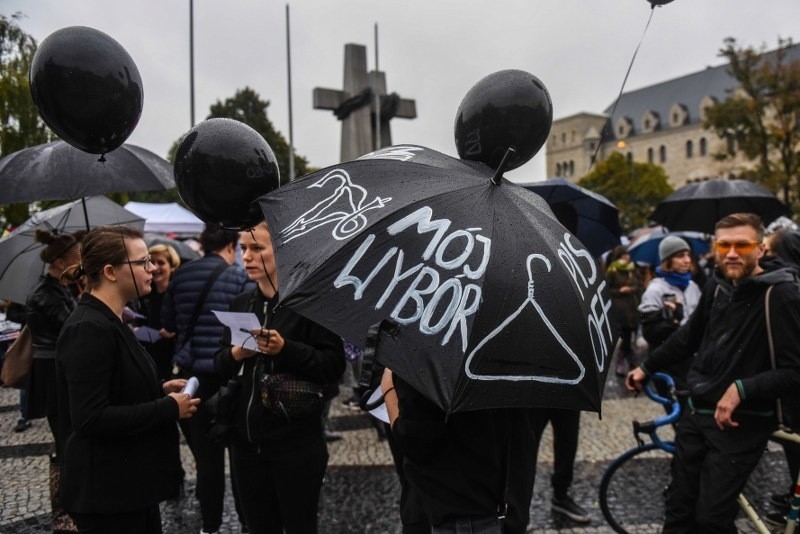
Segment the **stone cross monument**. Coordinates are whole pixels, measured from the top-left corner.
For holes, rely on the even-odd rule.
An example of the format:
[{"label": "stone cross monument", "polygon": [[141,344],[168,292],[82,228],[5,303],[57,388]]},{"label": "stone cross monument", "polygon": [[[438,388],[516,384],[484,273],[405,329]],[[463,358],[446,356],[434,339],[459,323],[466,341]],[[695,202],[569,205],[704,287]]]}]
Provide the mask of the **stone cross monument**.
[{"label": "stone cross monument", "polygon": [[[313,109],[332,110],[342,124],[340,161],[350,161],[372,151],[391,145],[390,121],[393,117],[416,119],[416,106],[414,100],[404,99],[395,94],[387,95],[385,73],[380,71],[367,72],[366,46],[346,43],[345,48],[344,81],[342,90],[319,88],[313,90]],[[380,98],[380,147],[375,146],[376,142],[375,135],[376,93]]]}]

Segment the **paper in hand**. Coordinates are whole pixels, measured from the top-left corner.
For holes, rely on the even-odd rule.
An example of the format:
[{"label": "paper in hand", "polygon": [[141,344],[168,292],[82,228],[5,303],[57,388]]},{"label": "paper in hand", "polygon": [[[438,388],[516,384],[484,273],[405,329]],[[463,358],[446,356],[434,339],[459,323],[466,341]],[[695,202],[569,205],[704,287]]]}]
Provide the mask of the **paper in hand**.
[{"label": "paper in hand", "polygon": [[134,329],[134,334],[137,340],[141,342],[150,343],[154,343],[161,339],[160,331],[150,327],[146,326],[141,326]]},{"label": "paper in hand", "polygon": [[250,331],[260,329],[261,325],[256,315],[250,312],[225,312],[212,310],[212,312],[222,324],[229,328],[231,335],[231,345],[253,350],[259,351],[255,337],[248,332],[242,332],[242,330]]}]

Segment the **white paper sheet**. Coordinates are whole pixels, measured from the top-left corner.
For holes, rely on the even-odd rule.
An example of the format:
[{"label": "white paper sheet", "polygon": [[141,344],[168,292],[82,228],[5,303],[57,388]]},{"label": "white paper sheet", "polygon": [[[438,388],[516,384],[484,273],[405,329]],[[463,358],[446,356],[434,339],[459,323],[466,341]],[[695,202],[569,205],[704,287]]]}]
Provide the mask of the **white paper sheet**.
[{"label": "white paper sheet", "polygon": [[259,350],[254,337],[248,331],[262,328],[256,315],[250,312],[224,312],[211,310],[220,322],[230,329],[231,335],[231,345],[253,350]]},{"label": "white paper sheet", "polygon": [[[368,412],[373,416],[382,421],[386,423],[390,423],[389,418],[385,403],[381,403],[379,406]],[[378,387],[372,394],[369,399],[368,403],[372,403],[379,399],[383,393],[381,387]]]}]

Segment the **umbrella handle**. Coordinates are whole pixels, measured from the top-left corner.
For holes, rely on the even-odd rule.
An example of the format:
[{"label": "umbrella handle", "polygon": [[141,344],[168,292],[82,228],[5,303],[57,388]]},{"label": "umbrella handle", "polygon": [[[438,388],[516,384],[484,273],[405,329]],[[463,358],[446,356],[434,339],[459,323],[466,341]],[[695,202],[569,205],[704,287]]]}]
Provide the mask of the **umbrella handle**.
[{"label": "umbrella handle", "polygon": [[508,147],[501,161],[496,170],[494,176],[490,179],[494,185],[500,185],[503,174],[507,167],[510,162],[511,158],[516,154],[516,149],[512,147]]}]

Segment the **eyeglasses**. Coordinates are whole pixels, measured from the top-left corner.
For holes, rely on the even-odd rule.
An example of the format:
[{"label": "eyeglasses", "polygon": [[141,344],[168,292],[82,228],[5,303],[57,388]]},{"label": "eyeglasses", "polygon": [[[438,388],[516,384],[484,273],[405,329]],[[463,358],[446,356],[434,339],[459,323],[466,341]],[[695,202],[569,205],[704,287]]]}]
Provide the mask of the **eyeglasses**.
[{"label": "eyeglasses", "polygon": [[720,254],[728,254],[732,247],[735,250],[737,254],[741,254],[746,255],[752,253],[761,242],[755,241],[743,241],[732,243],[725,241],[716,241],[715,246],[716,252]]},{"label": "eyeglasses", "polygon": [[154,266],[150,255],[141,260],[129,260],[125,262],[131,265],[143,265],[146,270]]}]

